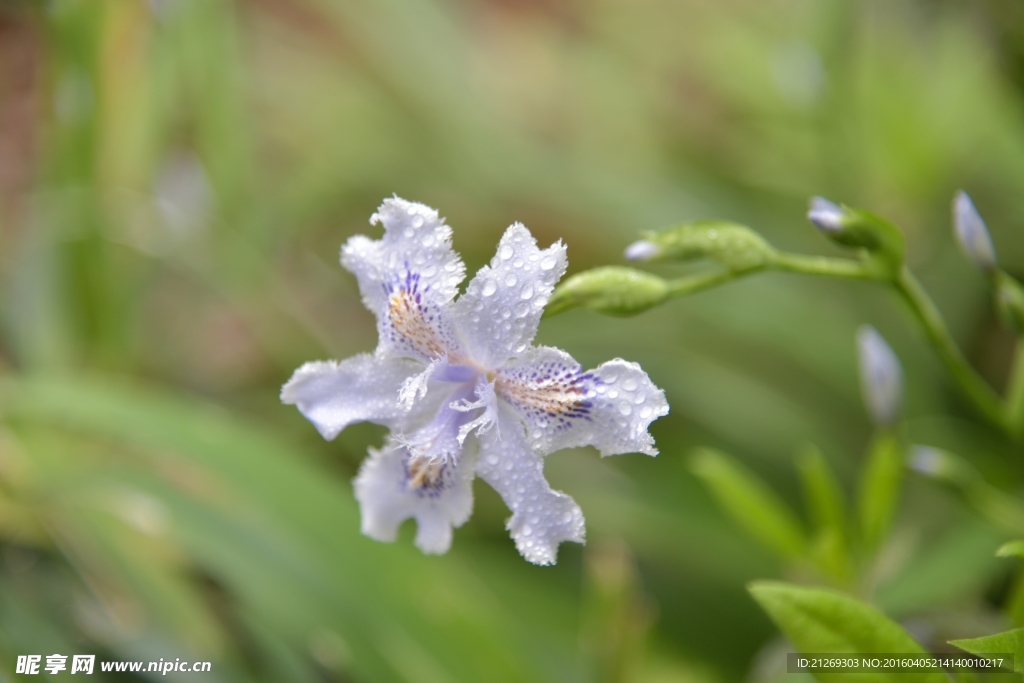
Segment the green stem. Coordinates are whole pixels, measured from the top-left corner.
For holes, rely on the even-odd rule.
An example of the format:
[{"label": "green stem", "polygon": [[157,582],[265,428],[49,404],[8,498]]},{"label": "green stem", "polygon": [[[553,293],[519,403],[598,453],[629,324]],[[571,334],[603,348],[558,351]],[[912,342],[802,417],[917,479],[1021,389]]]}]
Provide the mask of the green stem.
[{"label": "green stem", "polygon": [[1006,419],[1007,427],[1013,435],[1019,438],[1024,436],[1024,337],[1020,337],[1017,342],[1010,376],[1007,387],[1006,398]]},{"label": "green stem", "polygon": [[971,367],[958,348],[936,306],[913,275],[904,266],[892,283],[897,292],[908,306],[953,379],[982,415],[997,427],[1009,431],[1009,425],[1006,419],[1001,399],[981,377]]},{"label": "green stem", "polygon": [[876,276],[866,263],[851,260],[777,252],[769,263],[758,267],[735,271],[725,270],[678,279],[669,282],[669,296],[682,296],[708,289],[768,269],[775,269],[788,272],[856,279],[870,279]]},{"label": "green stem", "polygon": [[725,270],[668,281],[668,291],[670,297],[687,295],[717,286],[754,272],[755,271],[732,271]]},{"label": "green stem", "polygon": [[775,256],[773,265],[776,269],[784,271],[815,275],[819,275],[857,279],[875,279],[877,275],[866,262],[843,259],[778,252]]}]

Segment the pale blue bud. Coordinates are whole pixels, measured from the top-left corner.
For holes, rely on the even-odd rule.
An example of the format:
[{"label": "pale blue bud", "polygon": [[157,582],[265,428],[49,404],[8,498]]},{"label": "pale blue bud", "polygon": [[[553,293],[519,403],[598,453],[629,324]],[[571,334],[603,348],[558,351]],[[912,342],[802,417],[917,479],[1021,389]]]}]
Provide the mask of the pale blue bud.
[{"label": "pale blue bud", "polygon": [[630,245],[625,250],[624,255],[627,260],[634,261],[648,261],[660,252],[659,247],[650,241],[644,240],[640,240]]},{"label": "pale blue bud", "polygon": [[931,477],[938,477],[944,475],[949,468],[946,459],[938,449],[929,446],[919,445],[915,445],[910,449],[909,464],[911,469],[923,475]]},{"label": "pale blue bud", "polygon": [[843,221],[847,213],[838,205],[826,199],[815,196],[810,201],[810,207],[806,217],[821,231],[830,234],[840,233],[843,229]]},{"label": "pale blue bud", "polygon": [[960,189],[955,195],[952,209],[955,234],[965,255],[979,268],[986,270],[990,270],[996,267],[996,253],[989,232],[985,223],[967,193]]},{"label": "pale blue bud", "polygon": [[869,414],[877,426],[889,426],[896,422],[901,412],[903,388],[903,373],[899,359],[881,335],[872,326],[864,326],[859,329],[857,336],[861,381],[863,397]]}]

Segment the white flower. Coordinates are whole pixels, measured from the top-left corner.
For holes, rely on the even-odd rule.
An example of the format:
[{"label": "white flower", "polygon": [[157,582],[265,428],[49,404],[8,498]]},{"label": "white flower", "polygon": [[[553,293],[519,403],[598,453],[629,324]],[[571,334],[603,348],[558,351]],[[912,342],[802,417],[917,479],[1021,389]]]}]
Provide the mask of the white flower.
[{"label": "white flower", "polygon": [[518,223],[507,229],[489,266],[483,267],[456,301],[466,269],[450,245],[451,231],[434,209],[396,198],[385,200],[370,222],[384,224],[381,241],[355,235],[342,247],[342,264],[357,277],[365,305],[378,317],[379,344],[374,355],[364,354],[342,361],[305,363],[282,389],[282,401],[296,406],[329,440],[351,423],[368,420],[391,428],[384,449],[371,451],[354,483],[365,534],[380,540],[393,541],[401,521],[414,516],[418,526],[416,543],[424,552],[443,553],[451,546],[452,529],[467,521],[472,507],[471,481],[478,474],[500,494],[513,513],[507,525],[523,557],[536,564],[553,564],[561,541],[584,542],[584,520],[578,505],[566,494],[552,490],[543,475],[543,456],[560,449],[594,444],[604,456],[636,451],[656,455],[648,424],[669,411],[664,396],[637,364],[615,359],[587,373],[568,354],[556,348],[532,346],[543,308],[566,267],[565,247],[559,242],[542,251],[526,228]]}]

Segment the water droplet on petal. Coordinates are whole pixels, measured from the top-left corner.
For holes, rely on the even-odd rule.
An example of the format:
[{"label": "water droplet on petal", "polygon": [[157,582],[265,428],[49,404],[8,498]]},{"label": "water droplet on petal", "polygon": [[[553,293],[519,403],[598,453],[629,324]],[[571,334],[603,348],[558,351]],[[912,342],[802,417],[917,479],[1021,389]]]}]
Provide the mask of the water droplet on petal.
[{"label": "water droplet on petal", "polygon": [[520,294],[520,297],[524,300],[528,300],[532,298],[534,292],[531,284],[525,285]]},{"label": "water droplet on petal", "polygon": [[500,257],[504,260],[508,260],[513,256],[514,252],[513,248],[509,245],[503,245],[499,251]]},{"label": "water droplet on petal", "polygon": [[505,278],[504,283],[509,287],[515,286],[518,281],[516,276],[513,274],[508,274]]},{"label": "water droplet on petal", "polygon": [[628,403],[623,402],[618,407],[619,411],[623,416],[627,416],[631,414],[632,409]]},{"label": "water droplet on petal", "polygon": [[633,391],[637,389],[638,385],[637,381],[632,377],[626,379],[623,383],[623,388],[628,391]]},{"label": "water droplet on petal", "polygon": [[544,270],[550,270],[554,268],[557,262],[556,257],[549,255],[542,260],[540,266]]},{"label": "water droplet on petal", "polygon": [[522,268],[525,263],[525,261],[521,258],[517,258],[513,263],[514,267],[518,268]]},{"label": "water droplet on petal", "polygon": [[499,461],[499,457],[496,455],[492,454],[487,457],[487,460],[488,464],[493,465],[497,465]]},{"label": "water droplet on petal", "polygon": [[486,280],[482,288],[482,296],[488,297],[494,295],[497,290],[497,285],[495,281],[491,280]]}]

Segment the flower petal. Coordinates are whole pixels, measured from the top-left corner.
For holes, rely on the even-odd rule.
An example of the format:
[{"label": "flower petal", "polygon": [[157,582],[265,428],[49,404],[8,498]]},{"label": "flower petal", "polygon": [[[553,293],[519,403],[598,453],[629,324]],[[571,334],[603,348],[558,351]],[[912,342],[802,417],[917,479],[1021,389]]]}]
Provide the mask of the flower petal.
[{"label": "flower petal", "polygon": [[545,306],[555,285],[566,269],[566,250],[562,243],[558,242],[541,251],[527,228],[517,222],[506,231],[489,266],[483,267],[469,284],[467,290],[454,304],[453,311],[456,326],[471,358],[487,367],[499,368],[506,360],[525,351],[534,337]]},{"label": "flower petal", "polygon": [[354,482],[355,494],[360,504],[362,516],[362,532],[369,537],[382,541],[394,541],[401,523],[411,517],[416,519],[418,528],[415,543],[424,553],[443,554],[449,549],[452,539],[452,528],[461,526],[470,516],[472,509],[472,494],[473,462],[471,457],[463,457],[456,461],[432,461],[411,457],[407,449],[392,441],[382,450],[371,449]]},{"label": "flower petal", "polygon": [[632,452],[656,455],[653,438],[648,431],[650,422],[669,413],[663,391],[655,386],[638,364],[616,359],[603,364],[595,370],[587,372],[567,353],[553,347],[536,347],[499,370],[495,384],[497,393],[526,424],[530,446],[543,455],[564,448],[591,445],[597,447],[603,456]]},{"label": "flower petal", "polygon": [[555,564],[558,545],[564,541],[583,543],[585,538],[584,518],[578,505],[568,495],[551,489],[543,474],[543,458],[532,450],[526,440],[519,419],[506,407],[498,405],[498,428],[477,434],[480,449],[476,472],[499,493],[513,513],[506,525],[519,551],[528,561],[541,565]]},{"label": "flower petal", "polygon": [[313,423],[324,438],[331,440],[349,424],[365,421],[390,426],[407,411],[398,401],[399,392],[405,381],[422,369],[422,365],[414,361],[402,359],[380,359],[365,353],[340,361],[309,362],[300,367],[282,388],[281,399],[283,403],[296,405],[302,414]]},{"label": "flower petal", "polygon": [[357,276],[364,303],[377,317],[380,336],[378,355],[398,355],[429,361],[445,356],[457,347],[444,309],[452,301],[465,274],[464,264],[451,247],[451,230],[432,208],[396,198],[385,200],[371,219],[371,224],[383,223],[386,232],[381,240],[372,240],[362,235],[353,236],[342,248],[341,264]]}]

